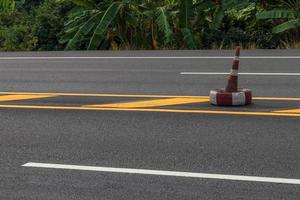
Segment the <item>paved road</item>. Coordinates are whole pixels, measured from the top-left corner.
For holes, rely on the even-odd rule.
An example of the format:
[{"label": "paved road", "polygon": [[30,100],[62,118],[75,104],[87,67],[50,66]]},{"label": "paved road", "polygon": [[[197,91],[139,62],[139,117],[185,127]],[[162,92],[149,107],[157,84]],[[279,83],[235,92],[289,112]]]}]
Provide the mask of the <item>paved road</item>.
[{"label": "paved road", "polygon": [[[176,177],[82,171],[22,167],[24,163],[32,162],[143,169],[266,177],[300,179],[300,117],[188,113],[138,112],[111,110],[101,111],[95,110],[22,109],[21,108],[0,108],[0,199],[156,199],[300,199],[300,186],[291,184]],[[180,75],[180,72],[229,72],[231,60],[222,56],[231,56],[232,51],[182,51],[150,52],[70,52],[30,53],[6,53],[0,55],[0,92],[19,92],[100,94],[141,94],[206,96],[210,89],[224,86],[225,79],[224,75]],[[300,76],[240,76],[241,86],[250,87],[256,96],[261,97],[295,98],[300,97]],[[281,58],[243,58],[240,67],[242,72],[262,73],[260,72],[299,73],[300,59],[294,58],[285,59]],[[94,104],[96,100],[86,96],[65,98],[60,97],[29,100],[0,102],[0,105],[39,105],[74,106]],[[234,108],[244,111],[276,109],[300,109],[300,101],[279,101],[257,102],[252,106],[244,108]],[[241,56],[282,56],[291,57],[300,55],[300,51],[267,51],[243,51]],[[216,56],[219,58],[165,58],[172,56]],[[121,99],[99,97],[102,104]],[[67,59],[68,56],[91,57],[108,57],[91,59],[77,58]],[[216,109],[203,102],[205,109]],[[140,56],[136,59],[120,58],[128,56]],[[179,105],[179,109],[188,109],[187,105]],[[25,59],[10,59],[15,56],[21,56]],[[47,58],[60,55],[66,58]],[[149,56],[162,58],[143,58]],[[5,96],[1,93],[0,100]],[[39,59],[31,57],[44,57]]]},{"label": "paved road", "polygon": [[[23,60],[1,60],[0,73],[0,86],[2,91],[59,92],[92,93],[122,93],[145,94],[193,95],[207,95],[210,89],[215,88],[224,87],[225,80],[224,75],[206,76],[179,75],[180,72],[229,72],[232,59],[176,59],[172,58],[168,59],[115,59],[43,59],[39,60],[35,59]],[[300,81],[299,76],[291,77],[259,77],[254,76],[241,79],[241,86],[251,87],[257,96],[271,96],[300,97],[299,83]],[[242,59],[240,68],[242,72],[299,72],[299,59]],[[114,53],[105,52],[77,53],[73,54],[67,53],[45,53],[37,54],[37,56],[105,56],[167,56],[232,56],[233,51],[210,51],[198,52],[181,51],[177,52],[159,52],[157,53],[139,52],[135,55],[134,52]],[[243,51],[241,56],[250,56],[259,55],[270,56],[274,55],[287,56],[294,56],[298,54],[294,51],[264,52]],[[19,54],[1,54],[0,56],[14,56]],[[28,54],[23,53],[22,56],[32,56],[32,53]]]}]

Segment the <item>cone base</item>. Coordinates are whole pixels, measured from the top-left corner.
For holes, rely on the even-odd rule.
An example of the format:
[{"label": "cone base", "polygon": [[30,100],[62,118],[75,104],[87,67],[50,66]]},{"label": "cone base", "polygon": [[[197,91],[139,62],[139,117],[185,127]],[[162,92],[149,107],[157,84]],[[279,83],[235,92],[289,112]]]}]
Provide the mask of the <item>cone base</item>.
[{"label": "cone base", "polygon": [[210,103],[214,105],[221,106],[240,106],[247,105],[252,103],[252,94],[251,90],[247,89],[240,89],[236,92],[226,92],[225,89],[218,89],[214,90],[211,90],[210,93]]}]

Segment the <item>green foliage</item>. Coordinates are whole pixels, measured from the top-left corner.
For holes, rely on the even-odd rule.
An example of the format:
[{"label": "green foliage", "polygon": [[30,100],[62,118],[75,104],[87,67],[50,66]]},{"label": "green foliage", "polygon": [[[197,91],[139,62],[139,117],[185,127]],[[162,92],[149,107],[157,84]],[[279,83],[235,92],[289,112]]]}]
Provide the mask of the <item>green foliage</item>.
[{"label": "green foliage", "polygon": [[15,0],[1,0],[0,5],[1,10],[10,14],[12,14],[14,12],[16,5],[16,4]]},{"label": "green foliage", "polygon": [[68,21],[65,25],[65,34],[62,38],[61,43],[67,42],[66,49],[77,49],[83,47],[89,49],[98,49],[107,37],[108,29],[113,22],[116,18],[121,8],[124,7],[124,3],[119,2],[115,2],[110,5],[105,11],[99,10],[96,4],[89,0],[72,0],[77,5],[79,5],[83,8],[79,10],[73,10],[70,15]]},{"label": "green foliage", "polygon": [[108,8],[103,15],[101,19],[97,25],[90,40],[90,42],[88,48],[89,49],[96,49],[100,46],[101,42],[105,39],[105,34],[107,33],[108,29],[108,28],[114,20],[119,12],[119,11],[124,4],[120,2],[113,2]]},{"label": "green foliage", "polygon": [[190,21],[194,16],[193,4],[193,0],[181,0],[179,3],[180,8],[179,9],[179,19],[180,27],[185,28],[189,28],[190,26]]},{"label": "green foliage", "polygon": [[281,33],[288,30],[293,29],[299,28],[300,26],[300,13],[299,9],[300,1],[298,0],[292,0],[288,1],[279,1],[281,2],[274,7],[279,7],[272,10],[262,11],[263,12],[257,14],[257,19],[270,19],[274,20],[279,19],[284,19],[288,21],[286,21],[281,23],[273,28],[273,33]]},{"label": "green foliage", "polygon": [[84,7],[90,8],[92,9],[96,7],[95,3],[93,2],[95,1],[89,0],[73,0],[73,4],[74,3],[79,6]]},{"label": "green foliage", "polygon": [[183,38],[185,42],[187,47],[190,49],[196,49],[197,47],[196,43],[195,42],[192,34],[190,30],[191,29],[186,28],[182,28],[184,29],[181,29],[182,35],[183,33]]},{"label": "green foliage", "polygon": [[290,20],[286,22],[279,24],[281,25],[276,26],[272,29],[273,33],[280,33],[290,29],[294,29],[300,27],[300,19],[292,19],[294,20]]},{"label": "green foliage", "polygon": [[157,10],[157,14],[158,16],[155,21],[158,27],[159,31],[161,31],[164,35],[164,43],[166,44],[171,42],[173,33],[170,26],[168,16],[168,14],[165,8],[163,7],[159,7]]},{"label": "green foliage", "polygon": [[[69,24],[69,29],[66,30],[66,33],[64,37],[62,38],[61,39],[61,43],[63,43],[68,42],[66,48],[67,49],[76,49],[77,46],[85,36],[86,36],[95,28],[96,24],[102,17],[102,13],[100,12],[98,12],[82,24],[83,25],[79,27],[79,26],[73,23],[70,25]],[[83,16],[81,17],[84,19],[87,17]]]},{"label": "green foliage", "polygon": [[65,13],[68,9],[68,5],[64,4],[59,4],[52,0],[44,0],[37,8],[32,11],[31,21],[33,22],[31,27],[33,33],[38,39],[38,44],[37,46],[38,50],[58,50],[63,48],[59,43],[59,38],[62,33],[64,26],[65,17]]},{"label": "green foliage", "polygon": [[24,19],[28,19],[28,16],[24,16],[17,14],[12,18],[11,15],[6,13],[2,13],[1,15],[0,13],[0,49],[3,51],[28,51],[32,50],[36,47],[37,43],[37,38],[33,35],[29,24],[27,23],[22,23],[23,18]]},{"label": "green foliage", "polygon": [[292,10],[285,9],[287,10],[279,9],[275,9],[273,10],[268,11],[264,11],[262,12],[257,14],[257,18],[260,19],[270,19],[287,18],[294,18],[295,16],[295,12]]},{"label": "green foliage", "polygon": [[8,27],[10,28],[1,28],[0,31],[0,49],[4,51],[30,51],[32,50],[36,47],[37,43],[37,38],[31,33],[30,32],[30,27],[27,25],[17,24],[19,25],[15,25]]},{"label": "green foliage", "polygon": [[83,0],[0,0],[0,49],[5,51],[38,50],[85,50],[108,49],[116,50],[127,49],[166,49],[233,48],[236,44],[241,45],[245,48],[283,48],[299,42],[300,12],[300,0],[188,0]]}]

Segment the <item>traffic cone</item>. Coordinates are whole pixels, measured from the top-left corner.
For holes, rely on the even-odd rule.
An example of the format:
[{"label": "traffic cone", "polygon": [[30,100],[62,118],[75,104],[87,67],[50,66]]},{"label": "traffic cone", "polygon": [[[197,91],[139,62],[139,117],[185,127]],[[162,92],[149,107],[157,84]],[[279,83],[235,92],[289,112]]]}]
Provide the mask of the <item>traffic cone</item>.
[{"label": "traffic cone", "polygon": [[233,60],[231,71],[229,77],[228,75],[228,80],[227,85],[225,91],[228,92],[237,92],[238,90],[238,77],[239,61],[240,51],[240,47],[237,47],[236,50],[235,56]]},{"label": "traffic cone", "polygon": [[210,93],[210,100],[211,104],[221,106],[240,106],[250,104],[252,103],[252,91],[248,89],[239,89],[238,86],[238,73],[239,65],[240,47],[237,47],[236,50],[235,56],[233,60],[232,66],[230,74],[227,79],[227,85],[225,89],[221,89],[211,90]]}]

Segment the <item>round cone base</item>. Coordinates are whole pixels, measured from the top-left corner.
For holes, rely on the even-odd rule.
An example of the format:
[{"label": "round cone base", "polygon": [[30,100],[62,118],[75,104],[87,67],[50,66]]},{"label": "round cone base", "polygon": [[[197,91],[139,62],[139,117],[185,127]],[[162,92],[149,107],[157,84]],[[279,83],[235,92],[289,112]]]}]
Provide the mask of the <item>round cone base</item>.
[{"label": "round cone base", "polygon": [[214,105],[221,106],[240,106],[247,105],[252,103],[252,94],[251,90],[247,89],[240,89],[236,92],[226,92],[225,89],[218,89],[214,90],[211,90],[210,93],[210,103]]}]

